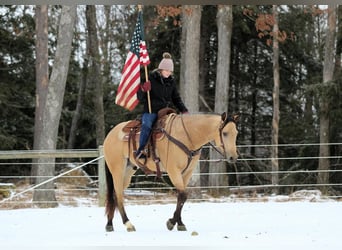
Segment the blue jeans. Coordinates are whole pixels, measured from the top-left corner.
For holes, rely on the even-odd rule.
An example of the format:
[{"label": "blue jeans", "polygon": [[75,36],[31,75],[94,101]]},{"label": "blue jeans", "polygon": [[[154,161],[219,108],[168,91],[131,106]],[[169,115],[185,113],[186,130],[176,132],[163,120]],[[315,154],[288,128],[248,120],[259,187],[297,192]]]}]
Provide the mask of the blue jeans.
[{"label": "blue jeans", "polygon": [[157,114],[155,113],[143,113],[142,118],[142,123],[139,141],[139,147],[137,151],[137,155],[143,150],[146,145],[152,129],[152,127],[154,123],[157,119]]}]

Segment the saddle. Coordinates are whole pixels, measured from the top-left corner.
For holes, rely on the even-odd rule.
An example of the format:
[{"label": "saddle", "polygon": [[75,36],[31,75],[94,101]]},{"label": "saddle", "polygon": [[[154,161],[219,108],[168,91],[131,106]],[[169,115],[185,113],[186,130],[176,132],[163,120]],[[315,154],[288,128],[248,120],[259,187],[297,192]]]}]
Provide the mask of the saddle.
[{"label": "saddle", "polygon": [[[160,160],[157,156],[156,151],[155,142],[162,139],[166,135],[162,131],[165,127],[170,121],[172,119],[177,115],[175,110],[171,108],[164,108],[158,112],[158,116],[157,120],[153,126],[151,133],[146,146],[148,149],[147,158],[151,157],[156,164],[157,173],[157,177],[160,178],[161,176],[160,168],[159,164]],[[124,141],[128,141],[129,153],[131,150],[136,151],[137,149],[137,141],[139,140],[142,122],[140,117],[130,121],[122,128],[121,138],[120,139]],[[138,160],[136,160],[137,163],[142,170],[147,174],[153,173],[145,166],[146,160],[143,164]]]},{"label": "saddle", "polygon": [[[161,128],[165,128],[165,126],[171,118],[175,115],[176,115],[176,111],[174,109],[170,108],[164,108],[159,111],[157,120],[153,126],[151,134],[151,137],[155,140],[160,140],[162,139],[164,135],[161,131]],[[134,132],[134,140],[137,141],[139,140],[142,121],[141,122],[141,117],[136,118],[136,119],[129,121],[128,122],[122,129],[121,140],[126,141],[131,140]],[[149,140],[148,145],[150,141],[151,140]]]}]

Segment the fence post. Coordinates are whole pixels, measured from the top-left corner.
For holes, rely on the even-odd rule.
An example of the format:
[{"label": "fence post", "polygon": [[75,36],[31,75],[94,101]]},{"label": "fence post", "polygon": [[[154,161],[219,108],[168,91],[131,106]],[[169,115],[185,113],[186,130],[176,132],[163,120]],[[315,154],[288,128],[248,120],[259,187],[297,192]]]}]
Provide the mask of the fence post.
[{"label": "fence post", "polygon": [[[105,205],[106,190],[106,186],[105,167],[105,161],[104,157],[103,157],[98,160],[98,192],[99,206],[102,207]],[[103,147],[101,144],[98,149],[99,155],[99,156],[103,156]]]}]

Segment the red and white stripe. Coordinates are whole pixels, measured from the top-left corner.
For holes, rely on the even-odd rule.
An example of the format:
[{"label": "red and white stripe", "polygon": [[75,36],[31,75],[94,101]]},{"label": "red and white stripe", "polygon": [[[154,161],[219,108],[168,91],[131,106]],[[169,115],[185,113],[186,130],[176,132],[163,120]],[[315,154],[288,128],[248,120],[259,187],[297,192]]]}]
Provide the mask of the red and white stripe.
[{"label": "red and white stripe", "polygon": [[140,82],[140,61],[138,57],[133,52],[129,51],[123,70],[121,80],[117,92],[115,103],[131,111],[135,108],[139,101],[137,98],[136,94],[139,88]]},{"label": "red and white stripe", "polygon": [[140,41],[140,52],[139,50],[140,58],[140,64],[144,66],[148,65],[149,63],[150,65],[150,61],[149,56],[147,51],[147,47],[145,41]]}]

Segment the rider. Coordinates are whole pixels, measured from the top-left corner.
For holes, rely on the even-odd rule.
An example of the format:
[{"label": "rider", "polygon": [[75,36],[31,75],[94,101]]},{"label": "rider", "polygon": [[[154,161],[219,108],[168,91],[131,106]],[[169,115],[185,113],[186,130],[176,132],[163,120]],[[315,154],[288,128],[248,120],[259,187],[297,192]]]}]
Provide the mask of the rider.
[{"label": "rider", "polygon": [[[136,152],[135,155],[136,158],[147,158],[143,149],[144,149],[146,145],[154,123],[157,119],[157,115],[159,110],[169,107],[173,104],[181,113],[188,113],[188,110],[184,104],[176,87],[176,83],[172,74],[174,70],[174,66],[172,58],[170,53],[166,52],[163,54],[163,58],[159,64],[158,68],[152,71],[149,75],[149,81],[143,83],[138,91],[137,96],[140,102],[144,103],[144,110],[142,116],[142,123],[140,136],[139,147]],[[147,92],[148,90],[150,93],[151,113],[149,110],[147,96]]]}]

